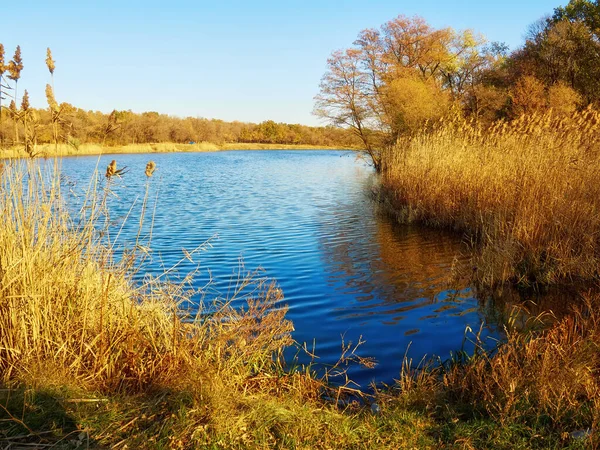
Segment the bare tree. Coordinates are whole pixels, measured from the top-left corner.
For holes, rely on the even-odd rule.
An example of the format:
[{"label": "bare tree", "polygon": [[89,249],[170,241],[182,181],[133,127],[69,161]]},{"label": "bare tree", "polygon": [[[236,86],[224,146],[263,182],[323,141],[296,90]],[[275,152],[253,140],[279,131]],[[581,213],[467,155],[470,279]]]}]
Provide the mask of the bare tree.
[{"label": "bare tree", "polygon": [[361,51],[356,49],[350,49],[345,51],[335,51],[328,60],[328,72],[323,76],[320,86],[320,92],[315,98],[316,102],[314,110],[314,114],[329,121],[335,125],[349,128],[359,137],[363,144],[365,150],[371,158],[373,166],[379,171],[380,165],[380,152],[375,143],[377,132],[373,129],[377,124],[376,118],[377,114],[369,100],[368,92],[369,76],[361,70]]}]

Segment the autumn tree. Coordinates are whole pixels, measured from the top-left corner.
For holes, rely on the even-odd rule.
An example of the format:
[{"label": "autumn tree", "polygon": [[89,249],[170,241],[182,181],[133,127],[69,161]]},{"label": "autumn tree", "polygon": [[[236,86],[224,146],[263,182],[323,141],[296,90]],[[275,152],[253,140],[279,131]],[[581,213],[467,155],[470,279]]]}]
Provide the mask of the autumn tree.
[{"label": "autumn tree", "polygon": [[597,62],[600,58],[600,41],[596,32],[590,28],[586,21],[575,18],[571,20],[565,15],[559,21],[560,13],[553,18],[548,18],[537,23],[530,33],[524,46],[512,55],[510,63],[513,76],[515,80],[522,76],[531,75],[544,82],[545,86],[551,86],[559,82],[565,83],[578,92],[586,103],[600,102],[600,66]]},{"label": "autumn tree", "polygon": [[386,101],[388,105],[390,127],[398,137],[420,130],[427,122],[436,121],[447,115],[450,109],[451,103],[450,93],[441,89],[439,85],[431,80],[425,80],[417,76],[406,75],[392,80],[385,86]]},{"label": "autumn tree", "polygon": [[489,125],[503,116],[505,110],[509,99],[508,89],[491,83],[480,82],[473,85],[468,91],[465,96],[465,106],[470,116],[475,119],[479,123],[485,125]]},{"label": "autumn tree", "polygon": [[381,125],[378,116],[377,110],[379,106],[376,99],[370,97],[369,80],[368,76],[362,69],[361,51],[357,49],[350,49],[334,52],[327,61],[328,70],[321,80],[320,92],[315,98],[316,102],[314,112],[318,116],[337,126],[347,127],[361,140],[365,150],[369,155],[375,168],[380,169],[380,150],[378,129]]},{"label": "autumn tree", "polygon": [[586,0],[572,0],[565,6],[556,8],[552,17],[552,22],[557,23],[566,20],[573,22],[581,22],[585,24],[598,39],[600,39],[600,3],[598,0],[594,1]]},{"label": "autumn tree", "polygon": [[544,83],[532,76],[522,76],[510,90],[510,96],[512,103],[512,112],[516,116],[541,112],[547,108],[546,93]]},{"label": "autumn tree", "polygon": [[456,32],[450,28],[434,29],[423,18],[399,16],[378,28],[362,30],[351,49],[334,52],[328,60],[328,70],[322,79],[319,93],[316,98],[315,114],[333,125],[349,128],[360,138],[375,167],[380,168],[380,149],[396,145],[400,137],[421,128],[426,123],[440,118],[449,110],[451,102],[463,100],[465,91],[476,83],[478,76],[494,62],[495,55],[484,53],[485,40],[471,31]]},{"label": "autumn tree", "polygon": [[561,81],[549,87],[548,92],[548,105],[558,116],[568,117],[572,115],[582,103],[582,98],[578,93],[564,82]]}]

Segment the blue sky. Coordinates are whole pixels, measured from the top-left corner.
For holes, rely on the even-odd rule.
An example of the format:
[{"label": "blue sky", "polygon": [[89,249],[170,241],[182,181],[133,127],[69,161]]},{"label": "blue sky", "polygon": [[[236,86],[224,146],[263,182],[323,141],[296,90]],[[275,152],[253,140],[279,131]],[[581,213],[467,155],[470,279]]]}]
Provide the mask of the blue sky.
[{"label": "blue sky", "polygon": [[33,106],[45,107],[44,87],[50,78],[44,63],[46,47],[51,47],[56,62],[55,83],[57,101],[66,101],[82,108],[109,112],[113,109],[131,109],[136,112],[153,111],[175,115],[258,122],[269,119],[284,122],[315,125],[320,123],[311,113],[320,79],[326,69],[326,59],[332,51],[350,46],[360,29],[376,27],[400,14],[422,16],[435,27],[469,28],[482,33],[491,41],[502,41],[515,48],[521,45],[526,27],[567,0],[473,1],[469,0],[369,1],[286,0],[276,1],[111,1],[21,1],[3,2],[0,41],[5,46],[7,60],[12,57],[16,44],[21,45],[25,66],[18,90],[28,89]]}]

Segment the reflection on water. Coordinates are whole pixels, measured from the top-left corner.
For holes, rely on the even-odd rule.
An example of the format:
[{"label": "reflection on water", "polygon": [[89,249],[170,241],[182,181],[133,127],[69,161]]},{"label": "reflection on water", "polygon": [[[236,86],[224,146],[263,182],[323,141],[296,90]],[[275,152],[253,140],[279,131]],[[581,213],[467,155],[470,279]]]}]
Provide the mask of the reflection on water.
[{"label": "reflection on water", "polygon": [[[387,215],[377,210],[377,205],[369,201],[353,201],[343,205],[331,204],[329,213],[324,215],[320,226],[328,231],[320,233],[320,245],[327,273],[327,284],[335,295],[329,312],[339,333],[356,340],[361,334],[366,341],[360,350],[361,354],[375,357],[379,364],[374,370],[365,371],[351,368],[351,376],[363,380],[389,380],[398,375],[401,362],[405,354],[418,362],[426,355],[447,358],[452,352],[463,348],[465,330],[467,326],[477,330],[485,322],[481,337],[499,337],[497,322],[485,319],[485,310],[469,286],[452,281],[454,268],[460,268],[468,263],[468,248],[456,235],[422,227],[398,225]],[[489,340],[490,347],[496,340]]]},{"label": "reflection on water", "polygon": [[[294,339],[312,349],[314,343],[319,365],[333,364],[340,356],[342,340],[357,343],[361,336],[366,342],[358,349],[361,356],[374,357],[379,364],[373,369],[351,368],[351,377],[364,387],[372,380],[390,382],[398,375],[405,354],[417,361],[426,356],[438,355],[443,359],[463,346],[466,326],[478,331],[483,324],[482,337],[499,338],[504,318],[495,302],[477,300],[471,287],[449,282],[454,268],[468,263],[468,249],[456,235],[417,227],[399,226],[378,210],[368,193],[375,180],[371,169],[344,152],[314,151],[233,151],[214,153],[152,154],[158,168],[150,185],[150,198],[159,198],[153,225],[152,259],[144,267],[145,272],[157,274],[184,258],[183,249],[191,250],[211,238],[212,248],[179,265],[180,274],[192,271],[199,262],[201,269],[194,286],[200,288],[212,279],[211,292],[225,293],[237,275],[240,257],[248,268],[262,267],[266,275],[276,279],[283,290],[295,328]],[[143,174],[149,155],[118,155],[118,166],[128,166],[132,171],[112,187],[115,193],[109,200],[113,218],[130,217],[122,226],[120,241],[135,242],[146,180]],[[63,170],[73,192],[87,183],[97,163],[103,169],[114,156],[64,158]]]}]

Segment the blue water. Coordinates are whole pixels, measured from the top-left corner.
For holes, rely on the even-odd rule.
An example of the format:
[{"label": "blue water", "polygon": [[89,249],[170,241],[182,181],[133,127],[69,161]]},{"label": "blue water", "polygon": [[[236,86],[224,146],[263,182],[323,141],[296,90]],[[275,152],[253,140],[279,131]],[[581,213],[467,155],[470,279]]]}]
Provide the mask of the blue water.
[{"label": "blue water", "polygon": [[[494,309],[476,299],[470,286],[451,286],[449,282],[453,265],[466,264],[469,250],[457,236],[418,227],[397,225],[381,212],[370,194],[377,181],[372,169],[353,155],[340,151],[230,151],[214,153],[185,153],[63,158],[62,174],[75,202],[87,187],[96,167],[103,187],[106,182],[102,175],[111,159],[116,159],[119,167],[128,166],[129,172],[111,183],[109,203],[113,224],[111,235],[121,245],[132,245],[138,232],[140,212],[146,186],[145,165],[151,159],[157,163],[157,170],[149,185],[149,198],[142,238],[148,240],[153,216],[151,255],[142,268],[142,273],[158,274],[182,260],[177,272],[182,275],[201,267],[194,279],[194,287],[203,289],[205,302],[218,295],[226,296],[239,276],[241,260],[246,271],[261,268],[260,276],[274,278],[283,291],[295,329],[293,338],[316,352],[318,368],[331,365],[340,358],[342,341],[356,344],[361,336],[365,342],[356,350],[360,356],[374,358],[378,364],[371,369],[351,365],[349,375],[363,388],[373,381],[390,383],[398,377],[405,354],[417,362],[428,356],[437,355],[443,359],[463,347],[466,326],[477,331],[483,323],[482,337],[499,337]],[[205,243],[211,244],[187,261],[183,248],[189,252]],[[200,301],[203,295],[197,294],[192,301]],[[300,356],[302,362],[307,362],[308,356]]]}]

